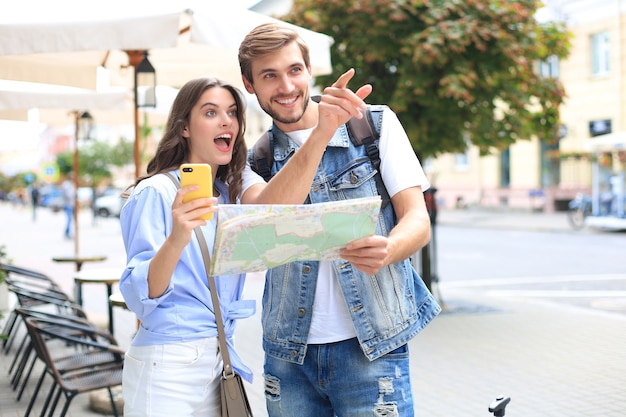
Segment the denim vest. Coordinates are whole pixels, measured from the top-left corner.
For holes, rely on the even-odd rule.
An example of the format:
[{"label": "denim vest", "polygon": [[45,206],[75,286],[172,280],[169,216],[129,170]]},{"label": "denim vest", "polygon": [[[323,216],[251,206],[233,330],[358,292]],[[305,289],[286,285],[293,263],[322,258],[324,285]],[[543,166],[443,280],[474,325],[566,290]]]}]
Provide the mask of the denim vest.
[{"label": "denim vest", "polygon": [[[362,350],[369,359],[373,360],[405,344],[422,330],[442,310],[408,260],[384,267],[375,275],[369,276],[353,267],[345,260],[333,261],[340,285],[350,312]],[[267,271],[263,299],[263,344],[266,354],[291,362],[302,364],[304,360],[313,307],[319,264],[316,260],[290,263]],[[364,146],[354,146],[351,142],[344,124],[335,133],[328,145],[314,178],[306,204],[359,198],[378,195],[373,169]],[[273,175],[284,166],[299,146],[274,125],[270,133],[270,143],[273,143],[274,161],[271,170]],[[379,215],[376,234],[387,236],[395,224],[395,214],[390,203]],[[380,126],[384,106],[371,106],[373,119]]]}]

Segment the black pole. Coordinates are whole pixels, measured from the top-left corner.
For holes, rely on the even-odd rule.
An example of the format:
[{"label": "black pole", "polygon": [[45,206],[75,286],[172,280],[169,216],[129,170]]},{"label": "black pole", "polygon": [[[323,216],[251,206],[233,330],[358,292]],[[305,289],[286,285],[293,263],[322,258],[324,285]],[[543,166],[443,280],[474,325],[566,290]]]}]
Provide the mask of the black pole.
[{"label": "black pole", "polygon": [[437,211],[436,195],[437,189],[432,187],[423,193],[430,219],[431,231],[431,241],[421,249],[421,276],[428,289],[432,292],[432,283],[437,282],[436,267],[434,269],[432,265],[436,265],[436,233]]}]

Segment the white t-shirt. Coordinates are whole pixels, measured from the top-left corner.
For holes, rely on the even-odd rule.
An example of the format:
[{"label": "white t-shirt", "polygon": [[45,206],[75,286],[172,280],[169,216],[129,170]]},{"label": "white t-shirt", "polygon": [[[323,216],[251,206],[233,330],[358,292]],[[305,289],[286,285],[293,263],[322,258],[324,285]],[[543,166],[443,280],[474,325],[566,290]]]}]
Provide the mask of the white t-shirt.
[{"label": "white t-shirt", "polygon": [[[426,191],[430,185],[414,152],[405,131],[395,113],[386,107],[383,116],[383,122],[380,134],[379,150],[381,162],[381,175],[390,197],[405,189],[421,185],[422,191]],[[320,261],[311,326],[308,339],[308,344],[321,344],[345,340],[355,337],[356,333],[334,269],[331,261]],[[250,186],[263,180],[247,164],[244,174],[244,192]],[[313,128],[299,131],[289,132],[289,137],[301,146],[310,135]]]}]

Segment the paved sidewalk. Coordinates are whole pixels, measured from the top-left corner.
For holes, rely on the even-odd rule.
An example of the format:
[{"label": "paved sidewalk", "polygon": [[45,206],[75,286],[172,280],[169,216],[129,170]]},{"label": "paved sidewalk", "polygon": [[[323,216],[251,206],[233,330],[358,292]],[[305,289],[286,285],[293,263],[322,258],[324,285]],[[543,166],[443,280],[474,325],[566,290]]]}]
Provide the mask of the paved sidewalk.
[{"label": "paved sidewalk", "polygon": [[[499,395],[511,396],[512,400],[505,415],[512,417],[553,417],[626,416],[626,316],[516,298],[489,298],[478,288],[447,287],[442,282],[441,289],[445,297],[444,313],[410,343],[416,415],[432,417],[478,417],[491,415],[487,410],[489,403]],[[19,210],[0,204],[1,233],[0,245],[4,244],[15,263],[40,269],[59,281],[68,292],[73,290],[72,265],[53,263],[51,256],[72,252],[74,243],[62,240],[63,215],[41,210],[37,222],[33,223],[29,209]],[[255,373],[255,382],[247,389],[257,417],[266,416],[263,395],[260,317],[260,299],[263,283],[263,274],[249,274],[244,296],[257,300],[257,315],[238,324],[237,345],[241,355]],[[516,213],[468,211],[439,212],[439,223],[471,227],[509,227],[567,232],[569,228],[564,214]],[[123,266],[125,259],[117,220],[101,219],[94,226],[88,213],[81,213],[81,253],[106,253],[107,261],[84,268]],[[17,403],[6,376],[12,356],[0,353],[0,417],[22,417],[29,397]],[[92,285],[84,288],[85,308],[92,313],[95,320],[106,320],[105,291],[101,286]],[[123,347],[128,346],[133,334],[134,318],[132,313],[115,308],[116,337]],[[81,394],[73,401],[68,417],[90,417],[103,415],[89,410],[89,395]]]},{"label": "paved sidewalk", "polygon": [[585,231],[574,231],[567,221],[567,212],[558,212],[550,213],[523,211],[518,211],[502,209],[490,209],[468,208],[469,209],[449,210],[444,210],[439,212],[437,218],[437,224],[469,227],[486,228],[504,228],[556,232],[569,232],[584,233]]}]

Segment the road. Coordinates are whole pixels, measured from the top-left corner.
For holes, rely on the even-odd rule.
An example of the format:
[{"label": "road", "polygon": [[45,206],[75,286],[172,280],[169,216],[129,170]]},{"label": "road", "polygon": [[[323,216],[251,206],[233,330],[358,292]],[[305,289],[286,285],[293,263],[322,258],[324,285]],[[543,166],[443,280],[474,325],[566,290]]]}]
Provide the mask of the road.
[{"label": "road", "polygon": [[626,314],[626,263],[624,259],[626,252],[626,233],[591,231],[575,231],[551,232],[516,230],[503,228],[493,229],[438,225],[436,230],[437,262],[436,267],[443,299],[448,291],[473,288],[484,292],[491,296],[506,296],[531,298]]}]

